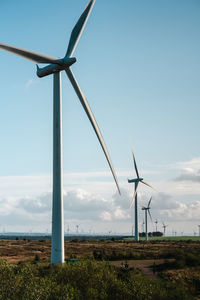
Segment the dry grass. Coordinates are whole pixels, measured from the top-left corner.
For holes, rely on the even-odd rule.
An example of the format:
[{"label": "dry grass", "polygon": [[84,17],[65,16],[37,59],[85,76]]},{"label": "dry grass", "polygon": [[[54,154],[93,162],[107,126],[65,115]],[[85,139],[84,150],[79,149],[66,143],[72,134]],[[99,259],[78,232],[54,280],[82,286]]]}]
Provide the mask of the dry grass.
[{"label": "dry grass", "polygon": [[[107,255],[111,255],[114,250],[116,254],[121,253],[134,253],[139,259],[144,258],[155,259],[164,257],[168,253],[177,249],[182,249],[185,251],[190,251],[190,249],[200,251],[200,243],[194,242],[189,243],[185,242],[169,242],[147,243],[143,242],[139,243],[129,242],[121,242],[99,241],[81,241],[73,242],[65,241],[65,257],[70,257],[68,256],[73,255],[79,258],[93,257],[93,250],[102,251],[104,250]],[[9,262],[13,263],[17,263],[20,261],[24,261],[33,260],[36,254],[39,254],[41,260],[50,261],[51,245],[51,241],[46,240],[40,241],[24,241],[20,240],[16,241],[6,240],[0,240],[0,254],[1,258],[5,259]]]}]

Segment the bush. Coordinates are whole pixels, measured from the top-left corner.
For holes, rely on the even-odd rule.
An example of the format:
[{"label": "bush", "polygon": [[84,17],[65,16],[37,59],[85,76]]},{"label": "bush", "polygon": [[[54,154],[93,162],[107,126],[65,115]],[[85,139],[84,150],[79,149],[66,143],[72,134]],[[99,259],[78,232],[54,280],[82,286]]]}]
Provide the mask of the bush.
[{"label": "bush", "polygon": [[35,254],[34,261],[35,263],[40,261],[40,255],[39,254]]},{"label": "bush", "polygon": [[116,268],[111,266],[105,262],[85,261],[80,261],[75,264],[68,264],[61,266],[44,265],[27,263],[14,266],[2,261],[0,263],[0,300],[55,300],[59,299],[76,300],[133,300],[131,299],[140,300],[188,300],[193,299],[187,293],[184,288],[174,284],[146,278],[139,273],[126,268]]},{"label": "bush", "polygon": [[185,252],[182,250],[178,250],[180,251],[176,251],[175,256],[176,261],[175,262],[175,267],[184,268],[185,266],[189,267],[196,266],[200,265],[200,255],[199,253],[194,251],[193,253],[189,252]]}]

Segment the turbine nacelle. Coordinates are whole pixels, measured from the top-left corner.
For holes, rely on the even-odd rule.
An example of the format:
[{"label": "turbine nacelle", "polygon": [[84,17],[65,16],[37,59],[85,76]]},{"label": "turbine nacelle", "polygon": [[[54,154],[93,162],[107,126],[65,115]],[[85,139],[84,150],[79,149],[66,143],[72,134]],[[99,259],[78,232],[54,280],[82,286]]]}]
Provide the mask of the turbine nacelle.
[{"label": "turbine nacelle", "polygon": [[149,210],[151,208],[149,207],[142,207],[142,210]]},{"label": "turbine nacelle", "polygon": [[128,183],[133,183],[134,182],[138,183],[144,179],[142,178],[138,178],[134,179],[128,179]]},{"label": "turbine nacelle", "polygon": [[58,72],[59,72],[68,68],[73,64],[76,62],[76,58],[73,57],[71,58],[64,57],[63,59],[59,59],[52,64],[50,64],[42,68],[39,68],[38,64],[37,67],[37,76],[41,78],[42,77]]}]

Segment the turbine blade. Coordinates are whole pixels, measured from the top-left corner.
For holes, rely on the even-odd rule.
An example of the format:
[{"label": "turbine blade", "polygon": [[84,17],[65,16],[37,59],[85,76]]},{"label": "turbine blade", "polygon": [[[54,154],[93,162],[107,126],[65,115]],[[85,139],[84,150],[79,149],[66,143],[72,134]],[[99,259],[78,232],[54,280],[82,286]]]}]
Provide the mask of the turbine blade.
[{"label": "turbine blade", "polygon": [[142,183],[150,187],[156,191],[156,189],[152,186],[146,182],[145,183],[142,179],[141,181]]},{"label": "turbine blade", "polygon": [[139,177],[139,173],[137,167],[135,158],[133,150],[132,149],[132,153],[134,164],[135,169],[137,176],[138,179]]},{"label": "turbine blade", "polygon": [[39,63],[55,63],[60,59],[52,57],[38,53],[32,51],[17,47],[11,45],[3,44],[5,43],[0,43],[0,49],[2,49],[15,54],[32,61]]},{"label": "turbine blade", "polygon": [[147,207],[149,208],[152,198],[152,196],[150,199]]},{"label": "turbine blade", "polygon": [[69,68],[65,70],[68,77],[79,99],[90,121],[96,134],[102,148],[105,155],[110,168],[116,184],[119,194],[121,194],[119,186],[117,179],[111,160],[107,149],[101,133],[97,123],[91,110],[88,103],[79,86],[71,70]]},{"label": "turbine blade", "polygon": [[132,198],[130,207],[129,210],[132,206],[137,193],[138,187],[139,186],[138,184]]},{"label": "turbine blade", "polygon": [[149,208],[148,210],[149,216],[150,217],[152,224],[153,222]]},{"label": "turbine blade", "polygon": [[90,0],[87,6],[77,22],[75,26],[72,31],[70,38],[69,44],[68,47],[66,54],[67,57],[73,56],[72,55],[75,50],[77,44],[80,38],[91,11],[95,2],[95,0]]}]

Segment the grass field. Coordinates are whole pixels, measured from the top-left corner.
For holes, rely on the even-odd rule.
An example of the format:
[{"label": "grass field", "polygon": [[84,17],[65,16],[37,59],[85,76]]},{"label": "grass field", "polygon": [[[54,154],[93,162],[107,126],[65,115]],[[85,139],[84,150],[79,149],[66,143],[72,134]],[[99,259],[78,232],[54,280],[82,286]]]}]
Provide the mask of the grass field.
[{"label": "grass field", "polygon": [[[124,241],[80,241],[76,239],[73,241],[65,241],[65,257],[68,258],[72,257],[85,258],[93,258],[96,253],[98,259],[112,260],[129,259],[133,259],[137,260],[144,259],[156,259],[171,258],[172,254],[180,249],[186,252],[195,251],[200,251],[200,241],[199,237],[194,239],[193,237],[169,237],[164,238],[153,238],[146,242],[142,239],[140,243],[133,241],[133,239],[127,239]],[[12,263],[17,263],[21,261],[28,261],[34,259],[35,255],[39,255],[41,260],[48,262],[50,261],[51,245],[51,240],[0,240],[0,257]]]},{"label": "grass field", "polygon": [[[168,236],[164,237],[149,237],[148,241],[159,241],[157,242],[162,241],[199,241],[200,243],[200,237],[198,236]],[[125,240],[130,241],[134,241],[134,238],[132,237],[130,238],[125,238]],[[143,237],[140,238],[141,241],[145,241],[145,238]]]}]

